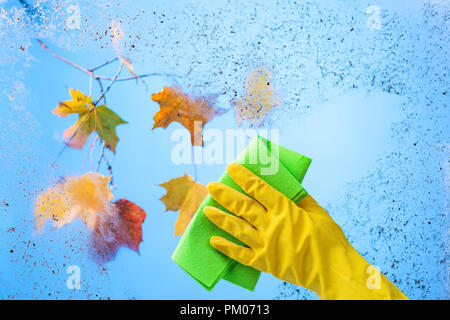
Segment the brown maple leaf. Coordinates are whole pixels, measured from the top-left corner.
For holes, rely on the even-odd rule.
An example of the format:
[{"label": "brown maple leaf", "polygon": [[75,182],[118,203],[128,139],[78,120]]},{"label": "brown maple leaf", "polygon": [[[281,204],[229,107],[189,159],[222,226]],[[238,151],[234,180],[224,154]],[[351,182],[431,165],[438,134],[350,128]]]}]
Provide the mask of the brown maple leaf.
[{"label": "brown maple leaf", "polygon": [[193,97],[184,93],[176,86],[171,87],[164,87],[163,90],[152,95],[152,100],[160,104],[160,110],[154,116],[154,124],[152,130],[159,127],[168,128],[169,124],[175,121],[180,123],[189,130],[191,137],[191,144],[197,146],[203,146],[202,130],[205,124],[210,121],[216,116],[223,114],[227,110],[213,106],[215,98],[197,97]]},{"label": "brown maple leaf", "polygon": [[180,211],[175,226],[174,236],[181,235],[183,234],[187,226],[198,209],[203,200],[208,193],[206,186],[195,181],[190,176],[185,174],[185,176],[174,178],[159,185],[165,188],[167,192],[160,200],[164,203],[166,207],[165,211]]}]

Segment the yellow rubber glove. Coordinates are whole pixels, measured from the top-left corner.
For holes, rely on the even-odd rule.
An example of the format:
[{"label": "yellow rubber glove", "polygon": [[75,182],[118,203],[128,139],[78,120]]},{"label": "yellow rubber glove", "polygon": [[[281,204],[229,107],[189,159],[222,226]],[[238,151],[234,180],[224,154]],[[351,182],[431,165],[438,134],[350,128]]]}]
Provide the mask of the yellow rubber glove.
[{"label": "yellow rubber glove", "polygon": [[244,247],[220,237],[211,237],[210,244],[224,254],[241,263],[272,274],[279,279],[304,287],[315,292],[323,299],[406,299],[408,298],[380,272],[372,266],[350,245],[341,229],[323,208],[310,196],[302,200],[298,206],[278,191],[244,167],[237,164],[230,164],[227,169],[230,176],[249,196],[243,194],[221,183],[213,182],[208,185],[209,192],[214,199],[237,216],[230,214],[213,207],[206,207],[203,212],[215,224],[248,246]]}]

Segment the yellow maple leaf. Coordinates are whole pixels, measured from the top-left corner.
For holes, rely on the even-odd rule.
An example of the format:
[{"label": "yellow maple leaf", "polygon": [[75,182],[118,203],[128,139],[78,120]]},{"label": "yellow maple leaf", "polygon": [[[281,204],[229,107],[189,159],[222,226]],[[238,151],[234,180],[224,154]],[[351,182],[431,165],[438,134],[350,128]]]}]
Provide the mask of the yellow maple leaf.
[{"label": "yellow maple leaf", "polygon": [[61,102],[58,105],[52,112],[61,117],[65,117],[74,114],[78,114],[78,120],[69,128],[64,131],[63,136],[65,142],[71,147],[81,149],[84,145],[92,132],[96,131],[101,139],[105,142],[105,146],[109,148],[114,154],[117,143],[119,139],[116,132],[116,127],[127,122],[120,118],[115,112],[103,105],[96,106],[95,109],[91,97],[85,95],[81,92],[73,89],[69,89],[72,100]]},{"label": "yellow maple leaf", "polygon": [[250,71],[245,80],[242,96],[237,100],[233,102],[236,116],[236,120],[239,126],[241,125],[243,121],[248,121],[251,126],[259,126],[263,124],[267,116],[273,108],[280,106],[281,102],[278,93],[273,84],[271,71],[270,73],[265,66],[259,66]]},{"label": "yellow maple leaf", "polygon": [[113,196],[108,186],[108,183],[110,178],[94,172],[90,172],[78,177],[66,177],[63,181],[58,183],[54,186],[49,188],[39,195],[35,203],[34,212],[36,219],[36,226],[39,233],[42,229],[47,219],[52,219],[54,227],[58,228],[71,222],[75,218],[79,218],[85,223],[89,230],[94,230],[99,213],[111,212],[111,201]]},{"label": "yellow maple leaf", "polygon": [[208,193],[206,186],[195,181],[190,176],[185,174],[185,176],[174,178],[159,185],[165,188],[167,192],[160,200],[164,203],[166,207],[165,211],[180,211],[175,226],[175,231],[174,236],[181,235],[183,234],[187,226],[198,209],[203,200]]}]

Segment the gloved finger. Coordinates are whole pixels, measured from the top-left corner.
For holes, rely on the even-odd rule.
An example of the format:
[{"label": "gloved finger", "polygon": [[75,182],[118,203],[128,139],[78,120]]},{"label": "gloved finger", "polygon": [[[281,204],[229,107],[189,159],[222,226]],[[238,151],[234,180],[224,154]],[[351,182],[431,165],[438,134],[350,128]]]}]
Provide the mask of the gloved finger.
[{"label": "gloved finger", "polygon": [[205,215],[216,225],[220,228],[244,243],[250,247],[254,247],[258,246],[260,242],[259,235],[257,231],[254,227],[244,220],[223,211],[214,207],[205,207],[204,210]]},{"label": "gloved finger", "polygon": [[274,199],[273,194],[282,196],[280,197],[285,197],[280,192],[261,179],[249,170],[241,165],[234,163],[228,164],[227,170],[231,178],[248,194],[268,209],[274,206]]},{"label": "gloved finger", "polygon": [[207,184],[208,191],[213,198],[224,207],[238,216],[246,220],[256,228],[261,228],[264,224],[267,213],[264,207],[256,201],[242,193],[222,183],[214,182]]},{"label": "gloved finger", "polygon": [[227,240],[221,237],[213,236],[210,240],[210,244],[219,251],[225,255],[245,265],[249,265],[254,253],[251,249],[239,245]]}]

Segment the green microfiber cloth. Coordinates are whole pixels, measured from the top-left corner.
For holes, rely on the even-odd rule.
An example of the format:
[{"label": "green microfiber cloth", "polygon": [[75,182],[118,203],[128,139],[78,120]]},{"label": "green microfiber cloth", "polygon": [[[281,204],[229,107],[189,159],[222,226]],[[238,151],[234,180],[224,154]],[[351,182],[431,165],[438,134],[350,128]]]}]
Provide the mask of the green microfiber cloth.
[{"label": "green microfiber cloth", "polygon": [[[260,271],[248,266],[243,265],[224,255],[210,245],[211,236],[220,236],[240,244],[243,244],[213,224],[204,214],[203,208],[207,206],[213,206],[225,211],[229,212],[211,197],[207,195],[185,231],[172,257],[174,261],[205,288],[210,291],[217,283],[222,278],[247,289],[253,291],[260,276]],[[235,162],[244,166],[278,190],[296,203],[303,199],[307,194],[301,183],[311,162],[311,159],[293,151],[278,145],[268,140],[258,136],[240,153]],[[241,192],[245,193],[230,177],[226,171],[218,181]]]}]

